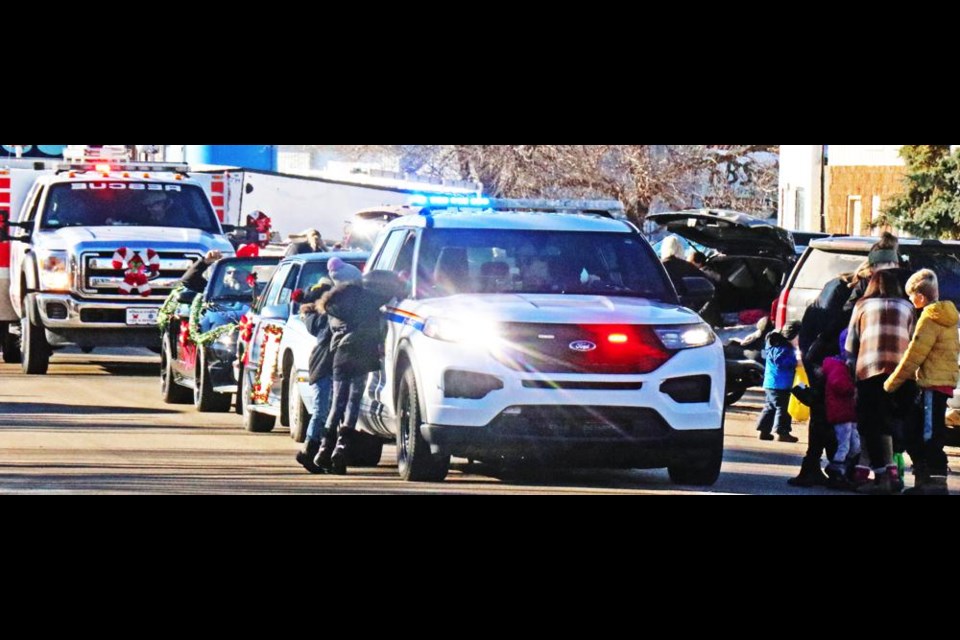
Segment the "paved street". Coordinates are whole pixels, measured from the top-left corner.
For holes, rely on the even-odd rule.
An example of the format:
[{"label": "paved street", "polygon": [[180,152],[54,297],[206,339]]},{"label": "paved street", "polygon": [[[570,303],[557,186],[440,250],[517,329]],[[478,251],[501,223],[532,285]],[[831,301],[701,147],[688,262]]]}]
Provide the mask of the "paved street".
[{"label": "paved street", "polygon": [[[801,441],[795,444],[759,441],[753,428],[762,395],[753,391],[727,412],[724,464],[719,482],[709,489],[672,485],[664,469],[613,471],[585,470],[556,470],[504,478],[495,477],[493,470],[458,460],[444,483],[404,483],[396,475],[394,446],[386,447],[380,466],[372,469],[352,469],[346,477],[308,475],[293,459],[297,446],[282,426],[268,434],[247,433],[240,428],[240,417],[233,413],[197,413],[191,405],[164,405],[160,399],[156,356],[138,350],[134,355],[56,354],[47,376],[24,376],[17,365],[0,364],[0,493],[114,493],[211,494],[338,493],[414,494],[431,493],[484,494],[651,494],[718,493],[745,494],[832,494],[826,489],[793,489],[785,480],[795,474],[806,445],[805,424],[795,430]],[[960,450],[950,448],[950,492],[960,493]]]}]

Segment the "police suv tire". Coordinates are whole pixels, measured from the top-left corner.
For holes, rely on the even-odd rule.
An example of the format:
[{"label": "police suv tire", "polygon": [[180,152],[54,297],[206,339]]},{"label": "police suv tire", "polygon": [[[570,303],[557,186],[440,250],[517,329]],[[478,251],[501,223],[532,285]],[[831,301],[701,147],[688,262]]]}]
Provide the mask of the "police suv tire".
[{"label": "police suv tire", "polygon": [[448,473],[450,461],[450,455],[435,456],[431,453],[429,445],[422,436],[420,429],[422,422],[419,398],[415,377],[412,369],[407,369],[401,379],[398,400],[399,427],[397,431],[397,450],[398,472],[404,481],[442,481]]},{"label": "police suv tire", "polygon": [[374,467],[378,466],[381,458],[384,442],[381,438],[362,432],[356,431],[351,445],[348,449],[348,466],[361,467]]},{"label": "police suv tire", "polygon": [[3,323],[0,333],[0,348],[2,351],[3,361],[6,363],[21,363],[20,337],[9,331],[9,327],[7,323]]},{"label": "police suv tire", "polygon": [[22,371],[29,375],[43,375],[47,373],[51,351],[50,346],[46,339],[44,328],[32,324],[29,319],[29,314],[25,311],[21,321],[21,359]]},{"label": "police suv tire", "polygon": [[163,347],[161,355],[161,391],[163,402],[170,404],[184,404],[189,403],[192,399],[189,389],[183,387],[176,383],[172,363],[172,351],[168,334],[164,334],[163,339]]},{"label": "police suv tire", "polygon": [[290,434],[292,439],[298,443],[303,443],[306,439],[306,433],[311,418],[311,414],[307,409],[303,402],[298,383],[292,380],[290,386],[287,396],[289,400],[288,407],[288,414],[290,417]]},{"label": "police suv tire", "polygon": [[218,393],[213,390],[208,371],[204,347],[197,346],[197,360],[193,399],[196,409],[200,412],[227,412],[231,407],[231,395]]},{"label": "police suv tire", "polygon": [[252,383],[245,368],[241,371],[242,389],[241,395],[243,406],[243,425],[246,430],[252,432],[263,433],[272,431],[276,421],[276,417],[271,415],[260,413],[252,409],[252,394],[253,392]]},{"label": "police suv tire", "polygon": [[719,477],[723,454],[723,427],[721,427],[719,436],[705,457],[673,464],[667,467],[670,480],[676,484],[703,486],[714,485]]}]

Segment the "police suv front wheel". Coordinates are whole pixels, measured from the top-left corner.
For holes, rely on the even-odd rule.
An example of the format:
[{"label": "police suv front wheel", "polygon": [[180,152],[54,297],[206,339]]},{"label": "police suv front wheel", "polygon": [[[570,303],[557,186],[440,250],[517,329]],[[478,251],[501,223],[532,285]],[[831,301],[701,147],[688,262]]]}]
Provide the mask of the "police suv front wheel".
[{"label": "police suv front wheel", "polygon": [[408,481],[442,481],[448,473],[450,461],[450,455],[433,455],[428,444],[421,434],[422,417],[415,375],[411,369],[406,369],[400,383],[398,403],[399,428],[397,432],[397,452],[398,470],[402,479]]}]

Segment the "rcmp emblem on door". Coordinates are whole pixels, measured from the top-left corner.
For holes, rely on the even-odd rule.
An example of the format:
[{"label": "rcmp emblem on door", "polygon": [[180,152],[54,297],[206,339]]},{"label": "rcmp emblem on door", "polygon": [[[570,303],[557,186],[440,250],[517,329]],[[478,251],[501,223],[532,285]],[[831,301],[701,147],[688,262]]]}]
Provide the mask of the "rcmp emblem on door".
[{"label": "rcmp emblem on door", "polygon": [[578,352],[588,352],[596,349],[596,344],[590,341],[584,340],[578,340],[572,342],[568,345],[571,350]]}]

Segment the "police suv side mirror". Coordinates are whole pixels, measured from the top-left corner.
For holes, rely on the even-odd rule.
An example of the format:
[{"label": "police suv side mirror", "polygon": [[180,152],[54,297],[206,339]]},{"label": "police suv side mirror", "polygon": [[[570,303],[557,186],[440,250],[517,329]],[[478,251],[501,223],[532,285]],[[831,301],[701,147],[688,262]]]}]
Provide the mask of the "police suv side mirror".
[{"label": "police suv side mirror", "polygon": [[680,296],[681,305],[694,310],[698,310],[708,302],[713,299],[715,291],[714,285],[706,278],[697,276],[698,277],[686,277],[682,278],[686,293]]},{"label": "police suv side mirror", "polygon": [[178,297],[178,301],[182,304],[192,304],[192,303],[198,294],[198,292],[188,289],[183,289],[180,293]]}]

